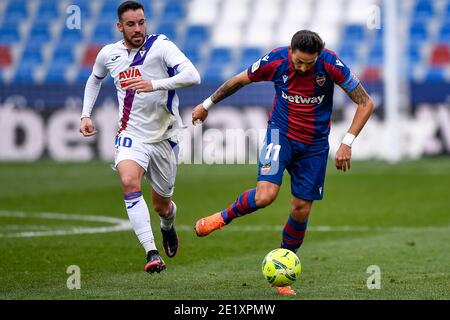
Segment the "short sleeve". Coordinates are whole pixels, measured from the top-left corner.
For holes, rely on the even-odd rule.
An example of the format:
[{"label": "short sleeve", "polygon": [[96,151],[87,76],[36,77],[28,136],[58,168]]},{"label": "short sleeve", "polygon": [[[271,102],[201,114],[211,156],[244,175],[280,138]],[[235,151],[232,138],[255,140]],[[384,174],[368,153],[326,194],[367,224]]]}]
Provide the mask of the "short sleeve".
[{"label": "short sleeve", "polygon": [[353,73],[350,69],[337,55],[333,54],[330,59],[326,62],[326,67],[330,75],[334,82],[342,87],[349,92],[355,89],[359,85],[360,81]]},{"label": "short sleeve", "polygon": [[174,68],[178,65],[184,62],[189,60],[183,52],[171,41],[166,37],[164,35],[160,35],[164,38],[161,41],[162,50],[162,54],[164,61],[168,67]]},{"label": "short sleeve", "polygon": [[96,78],[101,79],[105,78],[109,72],[106,66],[107,51],[109,51],[109,50],[108,46],[106,46],[101,49],[96,58],[93,68],[93,74]]},{"label": "short sleeve", "polygon": [[279,56],[275,54],[274,50],[254,63],[247,69],[247,73],[249,77],[252,82],[273,81],[277,68],[284,59],[280,58]]}]

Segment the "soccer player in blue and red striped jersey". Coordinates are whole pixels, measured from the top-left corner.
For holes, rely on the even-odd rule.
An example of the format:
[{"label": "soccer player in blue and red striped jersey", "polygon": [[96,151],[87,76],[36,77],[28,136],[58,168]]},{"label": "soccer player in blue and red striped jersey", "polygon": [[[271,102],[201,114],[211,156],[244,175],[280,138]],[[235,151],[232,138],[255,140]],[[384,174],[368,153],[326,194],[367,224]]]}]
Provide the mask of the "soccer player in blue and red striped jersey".
[{"label": "soccer player in blue and red striped jersey", "polygon": [[[197,236],[204,236],[229,224],[232,220],[270,205],[277,197],[282,181],[283,174],[286,168],[291,177],[291,211],[282,233],[281,247],[296,252],[303,242],[313,201],[323,199],[324,182],[329,148],[328,140],[333,102],[334,84],[339,85],[357,105],[353,120],[335,156],[336,169],[344,171],[350,170],[351,156],[351,145],[364,126],[373,111],[373,103],[363,86],[339,57],[333,52],[324,48],[324,43],[317,33],[307,30],[301,30],[294,35],[290,46],[275,49],[259,60],[246,70],[227,81],[213,94],[193,110],[192,119],[194,124],[207,118],[209,108],[237,91],[244,86],[253,82],[272,81],[276,91],[273,107],[270,113],[265,143],[260,155],[256,188],[245,191],[229,207],[210,216],[198,220],[195,226]],[[292,295],[296,292],[289,287],[277,287],[279,294]]]}]

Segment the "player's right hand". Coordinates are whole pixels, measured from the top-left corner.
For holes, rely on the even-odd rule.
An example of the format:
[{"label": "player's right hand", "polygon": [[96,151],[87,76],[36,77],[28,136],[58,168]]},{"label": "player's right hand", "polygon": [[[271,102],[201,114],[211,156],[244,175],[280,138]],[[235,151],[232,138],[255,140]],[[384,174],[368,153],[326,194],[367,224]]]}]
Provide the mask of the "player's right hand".
[{"label": "player's right hand", "polygon": [[203,106],[203,104],[198,104],[194,109],[192,113],[192,124],[195,125],[201,123],[207,118],[208,114],[208,110],[206,110]]},{"label": "player's right hand", "polygon": [[91,119],[92,118],[86,117],[85,117],[81,119],[80,126],[80,133],[81,133],[86,137],[95,135],[97,132],[95,129],[95,128]]}]

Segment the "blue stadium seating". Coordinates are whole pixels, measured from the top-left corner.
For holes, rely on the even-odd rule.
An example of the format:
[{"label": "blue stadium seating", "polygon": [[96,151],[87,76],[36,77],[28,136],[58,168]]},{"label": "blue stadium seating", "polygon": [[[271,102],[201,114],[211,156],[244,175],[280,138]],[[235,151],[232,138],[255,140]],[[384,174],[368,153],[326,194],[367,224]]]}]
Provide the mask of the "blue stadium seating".
[{"label": "blue stadium seating", "polygon": [[59,1],[57,0],[44,0],[46,1],[41,1],[37,14],[36,21],[38,21],[41,23],[49,21],[52,19],[54,19],[59,16],[59,11],[58,7],[59,5]]},{"label": "blue stadium seating", "polygon": [[[5,14],[0,14],[0,45],[8,47],[11,53],[14,81],[33,81],[32,72],[25,72],[25,66],[32,70],[43,62],[42,49],[51,43],[55,45],[54,52],[50,58],[50,71],[46,77],[52,81],[65,81],[64,72],[59,72],[68,66],[78,67],[75,63],[74,49],[79,45],[102,45],[116,41],[120,35],[116,32],[117,6],[124,0],[74,0],[63,2],[56,0],[36,0],[37,6],[33,6],[29,0],[2,0]],[[243,43],[239,47],[237,43],[224,44],[216,32],[223,21],[222,10],[225,0],[215,0],[218,15],[213,21],[206,19],[210,12],[205,12],[205,17],[193,13],[191,4],[197,0],[142,0],[150,31],[164,34],[174,41],[201,71],[203,79],[207,81],[223,81],[223,71],[238,72],[248,67],[276,44],[259,47],[249,46]],[[442,71],[447,65],[432,68],[428,54],[439,44],[450,45],[450,0],[440,0],[440,3],[432,0],[410,0],[410,12],[399,14],[399,21],[406,22],[405,47],[405,57],[411,61],[419,62],[425,69],[425,78],[437,81],[448,81]],[[382,36],[384,28],[370,31],[362,21],[348,20],[346,15],[336,23],[337,53],[346,64],[363,68],[381,69],[384,57]],[[69,30],[63,21],[67,17],[66,8],[61,7],[63,3],[67,5],[73,4],[79,6],[81,13],[81,30]],[[77,73],[77,81],[84,81],[91,70],[84,64]],[[254,12],[250,9],[248,18],[242,26],[241,32],[245,35],[251,24]],[[17,21],[27,22],[30,28],[17,28]],[[274,27],[275,31],[286,22],[282,19]],[[344,8],[351,4],[351,0],[342,0]],[[416,77],[415,72],[409,72],[410,77]],[[381,0],[374,0],[381,6]],[[282,15],[285,8],[279,9]],[[11,50],[16,46],[20,50]],[[61,63],[64,67],[55,66]],[[325,0],[316,0],[318,3]]]},{"label": "blue stadium seating", "polygon": [[163,21],[173,21],[176,23],[180,22],[180,18],[181,20],[184,16],[185,14],[185,9],[184,2],[180,1],[173,0],[169,0],[166,4],[163,11],[162,18]]},{"label": "blue stadium seating", "polygon": [[163,34],[167,36],[171,41],[177,41],[177,27],[175,23],[172,22],[174,21],[163,21],[163,22],[159,24],[157,31],[158,34]]},{"label": "blue stadium seating", "polygon": [[16,72],[14,76],[14,81],[20,83],[28,83],[33,81],[33,69],[30,68],[30,66],[21,64],[16,71]]},{"label": "blue stadium seating", "polygon": [[45,24],[40,23],[38,22],[34,22],[36,23],[32,26],[29,41],[44,43],[50,41],[51,37],[50,30],[49,32],[49,27]]},{"label": "blue stadium seating", "polygon": [[5,12],[8,14],[5,14],[4,19],[4,23],[13,23],[24,19],[27,18],[28,14],[27,4],[25,0],[17,0],[13,1],[10,1],[7,6]]},{"label": "blue stadium seating", "polygon": [[364,26],[360,25],[347,25],[344,29],[343,38],[345,41],[352,42],[359,42],[359,43],[363,40],[365,35],[364,32]]},{"label": "blue stadium seating", "polygon": [[48,70],[48,72],[46,76],[46,82],[53,83],[64,83],[66,80],[65,74],[66,68],[65,64],[59,64],[55,62],[53,62]]},{"label": "blue stadium seating", "polygon": [[6,23],[2,26],[0,26],[0,44],[12,44],[17,42],[20,40],[20,36],[19,31],[15,25],[11,25]]},{"label": "blue stadium seating", "polygon": [[259,59],[263,57],[264,53],[260,48],[250,47],[246,48],[243,48],[241,51],[239,62],[235,69],[235,73],[237,73],[246,69]]},{"label": "blue stadium seating", "polygon": [[434,8],[431,2],[426,0],[421,0],[416,3],[413,14],[416,18],[417,19],[428,19],[432,17],[434,13]]},{"label": "blue stadium seating", "polygon": [[410,42],[422,42],[426,40],[428,36],[428,32],[426,26],[424,25],[418,24],[415,25],[411,25],[409,32],[410,38]]},{"label": "blue stadium seating", "polygon": [[442,26],[439,32],[438,38],[438,42],[445,43],[450,43],[450,20],[447,20]]},{"label": "blue stadium seating", "polygon": [[445,80],[444,71],[442,68],[432,67],[428,69],[425,79],[425,81],[432,82],[443,82],[448,80],[446,78]]}]

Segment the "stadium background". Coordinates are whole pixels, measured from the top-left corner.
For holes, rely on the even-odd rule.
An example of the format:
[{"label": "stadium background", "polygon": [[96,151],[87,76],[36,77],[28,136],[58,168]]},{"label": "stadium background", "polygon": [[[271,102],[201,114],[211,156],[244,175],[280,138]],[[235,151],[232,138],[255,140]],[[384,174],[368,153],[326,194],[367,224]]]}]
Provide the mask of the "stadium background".
[{"label": "stadium background", "polygon": [[[117,1],[1,0],[0,5],[0,120],[4,133],[1,142],[0,160],[34,160],[42,158],[78,161],[99,158],[106,160],[112,159],[111,146],[115,129],[117,100],[111,77],[104,81],[94,114],[102,130],[98,140],[85,140],[77,134],[77,114],[81,109],[84,84],[91,71],[97,53],[103,45],[121,39],[115,26]],[[384,6],[381,1],[363,0],[314,1],[308,0],[194,0],[188,1],[143,1],[148,19],[149,33],[164,33],[179,46],[199,69],[203,80],[202,85],[179,91],[183,118],[189,123],[190,110],[210,94],[223,81],[246,68],[273,48],[287,44],[295,31],[304,28],[316,30],[325,40],[328,48],[337,52],[341,58],[361,79],[375,100],[376,115],[356,143],[355,157],[359,159],[389,159],[388,153],[392,151],[379,147],[395,137],[385,135],[384,109],[383,64],[385,53],[383,41]],[[399,159],[413,159],[450,153],[450,117],[449,104],[450,82],[450,2],[445,0],[410,0],[398,2],[398,35],[392,45],[398,50],[399,105],[400,119],[394,135],[400,142]],[[273,90],[270,83],[250,86],[223,102],[216,119],[205,124],[216,127],[264,128],[267,113],[272,104]],[[352,104],[341,90],[336,90],[333,128],[331,138],[332,152],[336,148],[345,130],[353,109]],[[247,114],[249,110],[258,110],[256,114]]]},{"label": "stadium background", "polygon": [[[117,99],[111,78],[104,81],[93,116],[99,135],[85,140],[78,131],[84,86],[97,53],[103,45],[121,38],[115,27],[118,0],[0,0],[0,194],[1,298],[24,299],[30,298],[275,299],[260,275],[259,264],[266,252],[278,244],[280,231],[287,214],[290,194],[287,180],[275,204],[207,239],[195,239],[191,226],[197,218],[226,206],[243,190],[254,185],[255,165],[180,165],[175,199],[184,212],[178,218],[183,247],[177,259],[169,261],[168,274],[149,279],[141,272],[142,254],[131,231],[111,233],[77,232],[84,227],[103,227],[98,215],[125,219],[118,180],[109,167],[113,154],[113,140],[117,119]],[[325,200],[315,205],[310,231],[300,256],[304,265],[304,280],[297,286],[303,293],[297,298],[382,299],[402,298],[448,299],[449,254],[450,124],[450,0],[398,0],[398,36],[392,44],[399,58],[399,116],[394,135],[388,130],[385,109],[384,80],[386,48],[383,42],[386,1],[366,0],[145,0],[149,33],[163,33],[175,42],[195,64],[202,76],[202,85],[178,91],[182,116],[188,125],[192,108],[212,93],[221,82],[250,65],[274,47],[287,44],[295,31],[306,28],[319,32],[326,42],[359,77],[375,100],[376,112],[355,143],[354,156],[358,161],[344,177],[329,163]],[[274,96],[271,84],[253,84],[224,101],[212,111],[202,130],[263,128]],[[336,88],[332,130],[330,138],[332,156],[350,122],[354,107],[342,91]],[[71,264],[81,265],[83,290],[67,290],[65,268]],[[380,264],[383,275],[383,290],[366,290],[367,266]],[[398,158],[391,159],[387,146],[392,139],[398,140]],[[75,222],[63,215],[97,215],[97,220],[82,219]],[[156,218],[152,212],[155,236],[160,241]],[[379,8],[381,28],[373,28]],[[61,214],[61,220],[49,217],[48,212]],[[214,147],[227,149],[220,141]],[[193,152],[183,162],[192,162]]]}]

